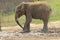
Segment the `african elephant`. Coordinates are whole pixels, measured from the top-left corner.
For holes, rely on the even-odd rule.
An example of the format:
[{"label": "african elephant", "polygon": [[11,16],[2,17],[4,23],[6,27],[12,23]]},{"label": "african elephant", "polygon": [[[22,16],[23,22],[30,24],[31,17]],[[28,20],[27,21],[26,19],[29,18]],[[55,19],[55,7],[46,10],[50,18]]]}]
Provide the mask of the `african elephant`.
[{"label": "african elephant", "polygon": [[[48,23],[49,16],[51,13],[51,8],[48,4],[47,2],[43,1],[39,1],[35,2],[23,2],[19,4],[16,8],[15,20],[18,25],[22,28],[24,32],[30,32],[30,23],[32,20],[32,18],[37,19],[41,19],[43,22],[44,23],[42,31],[43,30],[45,32],[49,31],[48,30],[48,25],[47,27]],[[26,21],[24,25],[24,27],[22,27],[18,21],[18,18],[22,16],[23,15],[27,16],[26,17]]]}]

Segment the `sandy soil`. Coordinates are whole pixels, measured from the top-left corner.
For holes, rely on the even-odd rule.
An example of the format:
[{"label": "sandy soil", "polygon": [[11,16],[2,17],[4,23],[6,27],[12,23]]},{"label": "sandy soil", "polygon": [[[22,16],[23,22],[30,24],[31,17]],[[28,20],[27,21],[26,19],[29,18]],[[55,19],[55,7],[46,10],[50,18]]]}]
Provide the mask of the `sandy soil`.
[{"label": "sandy soil", "polygon": [[60,21],[54,21],[56,22],[52,22],[48,23],[48,27],[49,29],[47,33],[42,32],[41,29],[43,28],[43,24],[32,24],[31,22],[31,32],[27,33],[19,33],[23,30],[18,26],[12,27],[2,27],[3,32],[2,30],[0,33],[0,40],[60,40]]}]

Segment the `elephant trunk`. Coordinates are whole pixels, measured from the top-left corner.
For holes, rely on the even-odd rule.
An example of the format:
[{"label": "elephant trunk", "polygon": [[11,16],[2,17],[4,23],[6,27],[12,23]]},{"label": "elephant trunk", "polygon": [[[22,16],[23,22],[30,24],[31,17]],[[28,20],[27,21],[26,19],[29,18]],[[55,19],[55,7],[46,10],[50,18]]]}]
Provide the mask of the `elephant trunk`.
[{"label": "elephant trunk", "polygon": [[16,17],[15,16],[15,20],[18,25],[23,29],[24,29],[21,25]]}]

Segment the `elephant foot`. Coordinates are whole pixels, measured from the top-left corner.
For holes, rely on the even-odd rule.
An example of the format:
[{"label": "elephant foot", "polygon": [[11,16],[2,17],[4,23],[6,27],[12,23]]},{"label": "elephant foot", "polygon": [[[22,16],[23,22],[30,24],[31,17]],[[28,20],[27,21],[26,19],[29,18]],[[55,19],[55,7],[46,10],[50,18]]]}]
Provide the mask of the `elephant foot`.
[{"label": "elephant foot", "polygon": [[43,29],[41,30],[45,33],[48,32],[48,29]]},{"label": "elephant foot", "polygon": [[29,33],[31,31],[22,31],[25,33]]},{"label": "elephant foot", "polygon": [[23,30],[23,33],[29,33],[31,31],[29,30],[25,30],[27,29]]},{"label": "elephant foot", "polygon": [[46,26],[44,26],[42,30],[44,33],[48,32],[48,27]]},{"label": "elephant foot", "polygon": [[23,31],[21,32],[19,33],[28,33],[30,32]]}]

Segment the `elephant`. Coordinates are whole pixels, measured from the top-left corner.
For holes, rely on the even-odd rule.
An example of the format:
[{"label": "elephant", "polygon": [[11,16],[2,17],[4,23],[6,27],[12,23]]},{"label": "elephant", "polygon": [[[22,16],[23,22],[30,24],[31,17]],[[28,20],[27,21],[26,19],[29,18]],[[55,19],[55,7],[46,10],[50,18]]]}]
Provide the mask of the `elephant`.
[{"label": "elephant", "polygon": [[[50,4],[49,6],[48,3],[45,1],[38,1],[36,2],[23,2],[16,6],[16,10],[15,19],[16,23],[23,29],[23,32],[30,32],[30,24],[32,20],[32,18],[35,19],[39,19],[43,21],[43,29],[42,30],[43,32],[47,32],[48,30],[48,25],[47,27],[48,23],[48,22],[51,12],[52,8],[51,10]],[[18,18],[19,18],[23,15],[25,15],[26,19],[24,26],[25,27],[22,27],[18,20]]]}]

